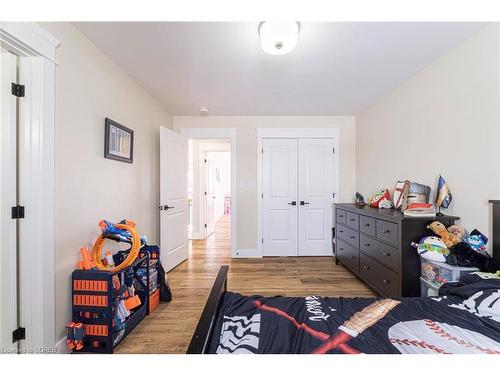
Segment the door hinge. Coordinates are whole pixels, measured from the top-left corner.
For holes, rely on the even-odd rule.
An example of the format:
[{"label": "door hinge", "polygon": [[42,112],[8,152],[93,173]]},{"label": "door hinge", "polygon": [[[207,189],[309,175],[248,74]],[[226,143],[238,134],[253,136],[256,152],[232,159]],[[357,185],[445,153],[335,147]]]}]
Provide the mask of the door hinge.
[{"label": "door hinge", "polygon": [[262,147],[261,151],[262,155],[264,153],[264,149]]},{"label": "door hinge", "polygon": [[205,197],[207,194],[207,192],[204,192]]},{"label": "door hinge", "polygon": [[336,197],[336,193],[333,193],[332,196],[334,199]]},{"label": "door hinge", "polygon": [[335,154],[335,148],[333,148],[332,151],[333,154]]},{"label": "door hinge", "polygon": [[204,159],[204,163],[207,163],[207,159]]},{"label": "door hinge", "polygon": [[12,219],[20,219],[25,218],[25,207],[23,206],[18,206],[20,205],[12,207],[11,211],[12,213]]},{"label": "door hinge", "polygon": [[262,200],[264,196],[262,192],[261,196]]},{"label": "door hinge", "polygon": [[12,343],[14,343],[20,340],[24,340],[25,338],[25,328],[23,327],[18,327],[17,329],[12,332]]},{"label": "door hinge", "polygon": [[17,97],[24,97],[25,95],[25,86],[12,82],[12,86],[11,84],[12,90],[12,95],[16,96]]},{"label": "door hinge", "polygon": [[204,224],[204,227],[207,228],[207,224]]},{"label": "door hinge", "polygon": [[264,239],[262,237],[261,239],[261,243],[263,244],[264,243]]}]

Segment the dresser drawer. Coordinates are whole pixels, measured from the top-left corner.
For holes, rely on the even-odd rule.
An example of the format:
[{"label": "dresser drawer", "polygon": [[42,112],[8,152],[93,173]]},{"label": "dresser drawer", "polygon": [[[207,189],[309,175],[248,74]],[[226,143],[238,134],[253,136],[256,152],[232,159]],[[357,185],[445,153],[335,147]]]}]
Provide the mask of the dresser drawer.
[{"label": "dresser drawer", "polygon": [[399,250],[391,246],[381,242],[360,233],[360,251],[368,255],[377,260],[388,267],[397,272],[399,271]]},{"label": "dresser drawer", "polygon": [[343,241],[339,240],[338,239],[336,247],[336,257],[340,261],[354,272],[359,273],[359,255],[360,255],[359,251]]},{"label": "dresser drawer", "polygon": [[343,240],[358,249],[359,247],[359,233],[353,230],[342,225],[338,225],[337,232],[337,237],[342,240]]},{"label": "dresser drawer", "polygon": [[346,222],[346,211],[340,210],[336,210],[336,219],[337,223],[345,224]]},{"label": "dresser drawer", "polygon": [[375,287],[383,296],[392,297],[398,297],[398,274],[390,270],[378,262],[365,255],[360,252],[359,259],[359,268],[360,276]]},{"label": "dresser drawer", "polygon": [[373,218],[361,215],[360,214],[359,221],[359,230],[364,233],[374,236],[376,235],[376,223],[375,225],[376,220]]},{"label": "dresser drawer", "polygon": [[381,220],[376,220],[376,237],[384,241],[392,244],[396,246],[398,245],[398,225],[394,223]]},{"label": "dresser drawer", "polygon": [[346,225],[347,225],[356,230],[356,231],[359,230],[359,215],[355,213],[347,212],[346,215]]}]

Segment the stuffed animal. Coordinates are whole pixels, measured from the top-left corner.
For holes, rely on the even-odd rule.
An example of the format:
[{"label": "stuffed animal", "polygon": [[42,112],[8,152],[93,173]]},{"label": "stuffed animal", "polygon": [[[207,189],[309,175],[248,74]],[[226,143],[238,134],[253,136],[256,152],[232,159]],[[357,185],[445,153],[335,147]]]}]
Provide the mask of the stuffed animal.
[{"label": "stuffed animal", "polygon": [[452,247],[457,244],[461,242],[459,238],[449,232],[448,231],[445,226],[441,222],[435,221],[426,227],[431,230],[438,236],[439,236],[448,248]]},{"label": "stuffed animal", "polygon": [[374,197],[371,198],[370,202],[370,206],[376,208],[378,208],[381,201],[385,199],[390,200],[390,194],[388,190],[386,189],[381,189],[376,193]]},{"label": "stuffed animal", "polygon": [[418,254],[424,259],[431,261],[440,262],[446,262],[447,257],[450,253],[444,242],[440,238],[433,236],[426,236],[421,239],[419,243],[412,242],[410,245],[417,249]]},{"label": "stuffed animal", "polygon": [[451,234],[455,236],[461,241],[464,239],[465,235],[465,228],[459,225],[453,225],[447,228],[447,229]]},{"label": "stuffed animal", "polygon": [[389,209],[394,207],[393,202],[390,200],[386,198],[384,198],[379,202],[378,207],[381,208]]}]

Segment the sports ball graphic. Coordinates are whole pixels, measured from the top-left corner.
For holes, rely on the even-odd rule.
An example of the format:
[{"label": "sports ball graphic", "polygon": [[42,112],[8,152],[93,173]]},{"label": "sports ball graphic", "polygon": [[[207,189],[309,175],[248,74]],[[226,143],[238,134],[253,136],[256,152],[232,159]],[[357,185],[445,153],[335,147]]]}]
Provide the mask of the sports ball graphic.
[{"label": "sports ball graphic", "polygon": [[479,333],[455,326],[426,319],[397,323],[389,329],[388,336],[391,343],[403,354],[500,354],[500,343],[493,340]]}]

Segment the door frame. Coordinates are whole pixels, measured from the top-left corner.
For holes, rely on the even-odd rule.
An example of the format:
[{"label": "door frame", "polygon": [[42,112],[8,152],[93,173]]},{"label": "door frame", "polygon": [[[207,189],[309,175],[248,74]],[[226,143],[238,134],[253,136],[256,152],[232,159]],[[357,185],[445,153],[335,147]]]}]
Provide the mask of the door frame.
[{"label": "door frame", "polygon": [[19,220],[19,245],[20,250],[19,269],[22,270],[19,281],[20,295],[19,305],[20,311],[19,324],[26,328],[26,339],[21,341],[21,352],[29,352],[35,348],[58,349],[55,340],[55,298],[54,291],[55,281],[54,256],[54,140],[55,106],[55,52],[60,42],[38,24],[34,23],[0,22],[0,42],[3,48],[20,57],[20,83],[26,85],[26,95],[19,102],[19,131],[25,142],[21,142],[19,149],[20,179],[19,194],[20,204],[26,206],[26,218]]},{"label": "door frame", "polygon": [[263,257],[263,249],[262,245],[263,233],[263,157],[263,139],[275,138],[279,139],[288,138],[294,139],[305,138],[325,138],[334,139],[335,143],[334,172],[334,176],[335,180],[334,187],[336,194],[332,201],[338,204],[339,194],[339,175],[339,154],[340,132],[339,128],[257,128],[257,257]]},{"label": "door frame", "polygon": [[237,132],[236,128],[181,128],[179,130],[180,134],[190,139],[226,139],[230,140],[231,146],[231,211],[231,256],[234,258],[238,257],[237,250],[237,147],[236,142]]}]

